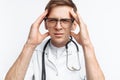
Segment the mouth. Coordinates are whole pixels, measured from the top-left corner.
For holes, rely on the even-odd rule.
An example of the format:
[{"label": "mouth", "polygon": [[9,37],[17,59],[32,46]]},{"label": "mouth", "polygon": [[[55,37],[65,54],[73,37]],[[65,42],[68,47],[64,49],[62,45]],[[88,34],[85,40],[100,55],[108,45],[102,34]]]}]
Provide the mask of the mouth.
[{"label": "mouth", "polygon": [[63,36],[63,33],[54,33],[55,37],[59,37],[59,38]]}]

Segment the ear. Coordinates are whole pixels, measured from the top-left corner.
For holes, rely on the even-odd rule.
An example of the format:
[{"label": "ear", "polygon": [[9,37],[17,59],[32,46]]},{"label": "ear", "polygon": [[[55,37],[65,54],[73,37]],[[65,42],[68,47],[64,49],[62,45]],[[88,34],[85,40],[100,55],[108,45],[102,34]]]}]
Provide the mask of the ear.
[{"label": "ear", "polygon": [[77,22],[75,20],[72,25],[72,26],[71,30],[74,31],[75,30],[77,26]]}]

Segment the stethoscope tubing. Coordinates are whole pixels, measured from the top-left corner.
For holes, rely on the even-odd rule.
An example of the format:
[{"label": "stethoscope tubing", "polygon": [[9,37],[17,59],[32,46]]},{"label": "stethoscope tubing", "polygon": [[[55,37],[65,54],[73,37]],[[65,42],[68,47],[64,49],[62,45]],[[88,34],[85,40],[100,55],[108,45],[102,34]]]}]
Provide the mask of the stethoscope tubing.
[{"label": "stethoscope tubing", "polygon": [[[42,69],[41,80],[46,80],[46,75],[45,62],[45,51],[48,44],[48,42],[49,44],[51,39],[49,39],[46,43],[43,49],[42,58]],[[75,45],[77,49],[77,52],[79,52],[79,50],[78,46],[75,42],[75,41],[72,40],[72,36],[70,40],[70,41],[67,42],[66,47],[66,52],[68,57],[68,45],[71,41],[75,44]],[[67,64],[68,62],[68,58],[67,56],[66,58],[66,65],[69,70],[71,71],[75,70],[73,71],[79,71],[80,69],[80,66],[79,68],[79,69],[74,69],[76,68],[70,69]],[[78,58],[79,60],[79,55]],[[79,64],[80,65],[80,61]]]}]

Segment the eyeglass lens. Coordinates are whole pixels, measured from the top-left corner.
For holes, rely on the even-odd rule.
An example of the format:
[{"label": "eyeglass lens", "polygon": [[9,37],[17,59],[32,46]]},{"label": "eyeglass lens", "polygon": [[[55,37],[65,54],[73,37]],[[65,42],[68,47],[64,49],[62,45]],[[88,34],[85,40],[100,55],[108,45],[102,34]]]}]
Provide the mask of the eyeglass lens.
[{"label": "eyeglass lens", "polygon": [[55,27],[59,21],[62,27],[70,27],[72,24],[74,20],[75,19],[62,18],[64,19],[51,18],[45,18],[46,25],[49,27]]}]

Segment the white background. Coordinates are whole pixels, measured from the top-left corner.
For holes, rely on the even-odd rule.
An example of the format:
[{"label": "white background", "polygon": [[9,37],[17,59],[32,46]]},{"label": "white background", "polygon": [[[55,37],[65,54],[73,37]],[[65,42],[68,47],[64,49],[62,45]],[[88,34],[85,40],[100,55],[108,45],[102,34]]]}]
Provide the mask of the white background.
[{"label": "white background", "polygon": [[[119,57],[120,51],[120,35],[119,37],[120,31],[120,8],[119,10],[120,5],[119,0],[74,0],[76,4],[78,7],[79,12],[83,19],[85,21],[88,26],[89,33],[96,52],[96,56],[101,67],[105,75],[106,79],[107,80],[120,80],[120,76],[119,78],[120,72],[120,55]],[[44,10],[44,8],[48,0],[0,0],[0,80],[3,80],[5,76],[5,75],[10,67],[14,62],[20,53],[24,44],[26,41],[29,30],[31,25],[36,19]],[[42,29],[43,33],[44,31],[44,27],[42,27],[40,30]]]}]

